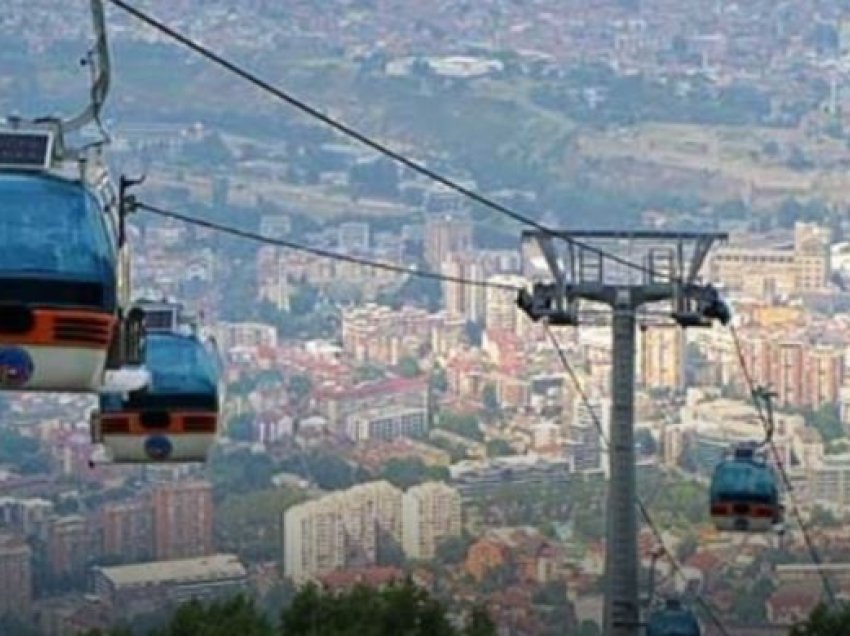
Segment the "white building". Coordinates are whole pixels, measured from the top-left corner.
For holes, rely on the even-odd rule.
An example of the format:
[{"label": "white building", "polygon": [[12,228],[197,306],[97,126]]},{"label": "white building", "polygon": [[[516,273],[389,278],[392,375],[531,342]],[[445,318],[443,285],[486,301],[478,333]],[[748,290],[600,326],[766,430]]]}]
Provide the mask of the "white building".
[{"label": "white building", "polygon": [[392,408],[367,410],[353,415],[348,418],[346,425],[346,431],[349,438],[354,441],[364,441],[372,439],[391,440],[401,437],[423,437],[427,432],[427,409],[415,407],[398,407]]},{"label": "white building", "polygon": [[371,565],[376,563],[381,543],[387,540],[402,544],[402,492],[384,480],[359,485],[344,491],[338,491],[318,499],[291,508],[284,514],[284,570],[286,575],[299,583],[325,572],[351,565]]},{"label": "white building", "polygon": [[409,489],[403,496],[403,551],[412,559],[432,559],[441,540],[448,537],[460,535],[462,530],[461,497],[457,490],[441,482],[429,482]]}]

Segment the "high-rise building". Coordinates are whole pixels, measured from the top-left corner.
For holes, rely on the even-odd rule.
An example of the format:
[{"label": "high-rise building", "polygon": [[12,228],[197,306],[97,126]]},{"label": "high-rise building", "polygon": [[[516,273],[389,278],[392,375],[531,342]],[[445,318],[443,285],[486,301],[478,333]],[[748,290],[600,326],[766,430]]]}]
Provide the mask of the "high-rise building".
[{"label": "high-rise building", "polygon": [[156,560],[168,560],[204,556],[213,553],[213,507],[212,488],[209,482],[200,480],[187,482],[165,483],[157,485],[152,492],[154,537],[154,552]]},{"label": "high-rise building", "polygon": [[83,577],[90,560],[97,556],[93,548],[89,533],[88,524],[82,516],[74,515],[55,519],[49,524],[47,542],[48,561],[51,576],[55,578],[66,576],[77,577]]},{"label": "high-rise building", "polygon": [[784,405],[802,404],[803,400],[804,345],[802,341],[789,341],[780,342],[774,349],[775,358],[773,373],[776,384],[774,388],[779,402]]},{"label": "high-rise building", "polygon": [[424,250],[426,263],[435,271],[440,272],[443,263],[451,253],[468,253],[473,248],[472,231],[472,223],[468,218],[461,216],[444,215],[428,219],[425,226]]},{"label": "high-rise building", "polygon": [[347,566],[376,564],[383,545],[391,542],[400,547],[402,543],[402,492],[385,481],[379,481],[359,485],[288,509],[284,516],[284,572],[298,583],[320,573]]},{"label": "high-rise building", "polygon": [[809,487],[813,500],[832,505],[845,506],[850,504],[850,454],[828,455],[822,457],[816,466],[811,469],[809,476]]},{"label": "high-rise building", "polygon": [[2,534],[0,538],[0,616],[7,614],[15,614],[22,617],[28,617],[32,600],[31,550],[23,539],[14,535]]},{"label": "high-rise building", "polygon": [[127,563],[146,561],[152,559],[154,551],[153,514],[151,502],[147,500],[138,500],[129,502],[113,503],[104,505],[100,512],[102,547],[103,556],[119,557]]},{"label": "high-rise building", "polygon": [[[484,320],[485,302],[485,288],[481,285],[473,285],[447,281],[443,285],[443,294],[444,306],[448,314],[454,316],[463,316],[467,321],[480,322]],[[441,265],[443,276],[458,278],[470,281],[484,282],[484,268],[481,262],[470,254],[451,254]]]},{"label": "high-rise building", "polygon": [[591,399],[589,405],[583,400],[574,401],[572,421],[568,433],[570,453],[573,459],[574,471],[594,471],[607,468],[602,461],[602,441],[599,430],[599,425],[607,438],[610,434],[610,401],[606,399]]},{"label": "high-rise building", "polygon": [[403,545],[405,553],[412,559],[432,559],[441,540],[448,537],[459,536],[462,530],[461,505],[461,496],[457,490],[441,482],[430,482],[413,487],[403,494]]},{"label": "high-rise building", "polygon": [[485,322],[487,329],[501,329],[516,332],[526,318],[516,304],[516,294],[508,290],[499,288],[499,286],[526,287],[526,278],[516,275],[497,275],[489,278],[487,282],[492,285],[485,290]]},{"label": "high-rise building", "polygon": [[801,292],[822,290],[826,285],[829,279],[831,267],[830,254],[830,229],[814,223],[796,222],[794,230],[794,248],[796,271],[796,279],[795,284],[796,290]]},{"label": "high-rise building", "polygon": [[648,389],[667,389],[678,391],[684,389],[684,363],[685,335],[684,330],[676,328],[668,329],[651,327],[640,331],[640,378],[642,386]]},{"label": "high-rise building", "polygon": [[806,356],[805,390],[807,398],[806,403],[816,410],[825,404],[833,404],[841,401],[841,389],[844,382],[845,354],[841,347],[825,346],[815,346],[807,349]]},{"label": "high-rise building", "polygon": [[[744,359],[755,383],[759,385],[771,386],[777,395],[777,402],[783,406],[820,408],[823,404],[839,402],[841,390],[845,377],[844,347],[837,344],[812,344],[805,335],[780,337],[768,332],[755,331],[741,333],[741,348]],[[744,378],[738,373],[735,381],[743,387]]]},{"label": "high-rise building", "polygon": [[37,537],[44,540],[51,520],[54,516],[54,504],[47,500],[36,498],[30,498],[24,499],[12,497],[2,497],[0,501],[0,525],[7,530],[26,538]]}]

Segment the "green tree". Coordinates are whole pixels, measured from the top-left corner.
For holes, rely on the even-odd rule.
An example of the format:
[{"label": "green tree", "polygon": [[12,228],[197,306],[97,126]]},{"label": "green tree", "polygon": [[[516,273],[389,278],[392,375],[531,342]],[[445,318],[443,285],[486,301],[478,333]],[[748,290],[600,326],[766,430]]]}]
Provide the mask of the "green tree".
[{"label": "green tree", "polygon": [[595,621],[589,620],[583,620],[580,625],[578,632],[578,636],[601,636],[602,632],[599,626]]},{"label": "green tree", "polygon": [[[280,632],[281,636],[381,636],[463,636],[448,622],[446,607],[408,580],[404,582],[390,585],[382,589],[359,586],[340,592],[324,592],[312,583],[300,589],[289,608],[283,612]],[[474,636],[495,636],[495,630],[485,631],[479,615]]]},{"label": "green tree", "polygon": [[431,390],[442,393],[448,389],[448,383],[446,371],[441,367],[435,366],[432,371],[430,382]]},{"label": "green tree", "polygon": [[761,577],[756,580],[748,589],[743,590],[735,596],[734,611],[737,617],[743,622],[749,624],[757,624],[766,621],[766,601],[775,590],[775,586],[769,579]]},{"label": "green tree", "polygon": [[248,449],[226,454],[218,450],[213,452],[206,466],[206,471],[213,484],[215,494],[217,499],[236,494],[241,494],[264,489],[270,486],[271,478],[275,471],[274,463],[268,455],[251,453]]},{"label": "green tree", "polygon": [[297,374],[290,377],[287,386],[287,391],[296,401],[300,401],[306,398],[310,393],[312,389],[312,381],[309,375],[301,374]]},{"label": "green tree", "polygon": [[815,411],[805,414],[813,427],[818,430],[826,444],[844,436],[844,432],[837,406],[828,403],[823,405]]},{"label": "green tree", "polygon": [[426,481],[447,481],[449,477],[448,469],[443,466],[428,466],[418,457],[410,458],[392,458],[382,468],[380,476],[399,488],[406,489]]},{"label": "green tree", "polygon": [[398,368],[399,372],[402,377],[409,378],[415,377],[421,375],[421,370],[418,361],[412,357],[408,356],[403,358],[399,361]]},{"label": "green tree", "polygon": [[340,456],[322,452],[314,452],[307,455],[294,455],[287,458],[281,463],[281,470],[297,474],[314,483],[320,488],[326,490],[337,490],[349,488],[357,482],[356,468]]},{"label": "green tree", "polygon": [[471,611],[470,619],[463,636],[492,636],[497,633],[496,626],[485,606],[477,605]]},{"label": "green tree", "polygon": [[255,417],[255,413],[242,413],[231,417],[227,425],[227,432],[229,437],[234,440],[241,441],[251,441],[253,438],[253,430],[252,426]]},{"label": "green tree", "polygon": [[296,292],[291,295],[289,305],[291,314],[297,317],[307,316],[315,311],[319,298],[319,294],[318,289],[311,285],[307,284],[298,289]]},{"label": "green tree", "polygon": [[457,414],[446,411],[439,414],[439,427],[468,438],[480,442],[484,440],[484,435],[480,428],[478,420],[475,415],[463,414]]},{"label": "green tree", "polygon": [[440,563],[451,565],[459,564],[465,560],[468,550],[474,539],[470,536],[465,534],[460,536],[445,537],[437,544],[435,556]]},{"label": "green tree", "polygon": [[513,450],[509,443],[505,439],[496,438],[488,441],[486,445],[488,457],[492,458],[513,455]]},{"label": "green tree", "polygon": [[206,605],[194,600],[180,606],[174,614],[166,627],[152,632],[150,636],[232,636],[236,633],[240,636],[273,636],[275,632],[273,627],[252,600],[240,595],[228,600],[214,602]]},{"label": "green tree", "polygon": [[277,559],[280,555],[281,515],[289,507],[302,501],[305,497],[304,493],[293,489],[282,488],[243,493],[235,496],[227,496],[222,503],[217,506],[214,520],[217,545],[229,551],[234,551],[247,561],[267,561]]},{"label": "green tree", "polygon": [[850,633],[850,603],[845,602],[833,609],[823,604],[815,608],[806,621],[801,622],[793,627],[789,636],[833,636]]},{"label": "green tree", "polygon": [[353,375],[355,382],[361,383],[364,382],[371,382],[383,379],[385,375],[383,368],[375,364],[369,363],[364,363],[356,368]]},{"label": "green tree", "polygon": [[500,405],[496,387],[492,384],[487,384],[482,391],[482,402],[484,407],[489,414],[494,415],[498,413],[500,409]]},{"label": "green tree", "polygon": [[297,591],[294,585],[288,579],[276,584],[269,589],[262,599],[261,606],[269,620],[276,622],[284,611],[291,603]]}]

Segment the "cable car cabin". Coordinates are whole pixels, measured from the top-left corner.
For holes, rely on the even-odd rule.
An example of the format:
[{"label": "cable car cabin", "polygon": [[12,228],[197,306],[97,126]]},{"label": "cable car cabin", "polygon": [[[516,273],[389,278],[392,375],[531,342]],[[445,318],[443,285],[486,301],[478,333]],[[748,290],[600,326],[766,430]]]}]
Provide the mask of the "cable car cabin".
[{"label": "cable car cabin", "polygon": [[151,382],[146,388],[125,394],[105,394],[101,396],[99,410],[92,418],[92,434],[94,443],[103,443],[109,462],[125,463],[204,462],[219,433],[221,396],[219,388],[221,371],[215,346],[206,345],[194,332],[161,326],[158,317],[146,310],[145,365],[151,375]]},{"label": "cable car cabin", "polygon": [[108,354],[118,323],[117,279],[120,265],[116,238],[103,198],[81,180],[71,180],[45,173],[12,171],[0,169],[0,390],[90,392],[102,386]]},{"label": "cable car cabin", "polygon": [[[113,390],[139,389],[147,382],[146,372],[138,365],[140,316],[123,314],[129,295],[129,253],[124,241],[123,226],[128,208],[120,205],[103,155],[109,139],[100,125],[100,114],[109,91],[111,72],[103,0],[90,0],[95,42],[85,61],[91,70],[90,102],[74,117],[7,118],[0,121],[0,390],[95,392],[107,385]],[[72,136],[91,123],[98,124],[103,137],[78,147],[71,146]]]},{"label": "cable car cabin", "polygon": [[701,630],[697,619],[692,612],[677,600],[671,599],[666,601],[665,605],[653,611],[649,618],[646,632],[646,636],[701,636]]},{"label": "cable car cabin", "polygon": [[712,479],[710,494],[711,506],[711,516],[718,530],[734,532],[766,532],[783,522],[783,507],[780,501],[779,490],[775,473],[762,457],[757,457],[753,448],[737,448],[732,458],[724,460],[715,469]]}]

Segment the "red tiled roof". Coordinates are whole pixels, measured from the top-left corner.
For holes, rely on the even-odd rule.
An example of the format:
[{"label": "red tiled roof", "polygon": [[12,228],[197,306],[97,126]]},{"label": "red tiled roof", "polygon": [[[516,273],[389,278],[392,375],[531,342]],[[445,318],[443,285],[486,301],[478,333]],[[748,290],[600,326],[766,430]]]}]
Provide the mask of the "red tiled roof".
[{"label": "red tiled roof", "polygon": [[719,566],[723,561],[715,555],[709,552],[698,552],[689,558],[686,563],[687,566],[698,569],[703,572],[709,571]]},{"label": "red tiled roof", "polygon": [[786,613],[790,611],[808,612],[816,606],[820,599],[821,595],[821,590],[817,584],[806,585],[804,584],[796,584],[794,585],[786,585],[779,588],[768,598],[767,602],[776,613],[781,612]]},{"label": "red tiled roof", "polygon": [[391,566],[376,566],[373,567],[333,571],[319,577],[322,584],[331,589],[339,589],[361,584],[373,587],[386,585],[403,577],[403,571],[399,568]]},{"label": "red tiled roof", "polygon": [[319,390],[316,394],[317,398],[353,399],[391,393],[398,393],[425,388],[425,379],[421,378],[394,378],[376,382],[361,385],[349,388],[329,388]]}]

